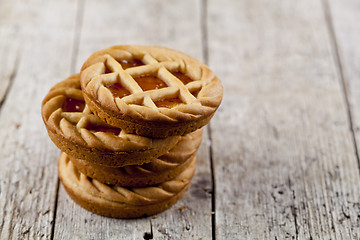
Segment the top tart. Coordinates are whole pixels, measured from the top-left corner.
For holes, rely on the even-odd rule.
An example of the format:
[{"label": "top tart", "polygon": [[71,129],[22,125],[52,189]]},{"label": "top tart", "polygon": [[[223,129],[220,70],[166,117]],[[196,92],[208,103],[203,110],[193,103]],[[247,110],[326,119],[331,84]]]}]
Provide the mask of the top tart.
[{"label": "top tart", "polygon": [[82,92],[80,88],[79,75],[78,73],[57,84],[51,89],[44,99],[42,105],[42,116],[50,137],[59,148],[70,156],[105,166],[120,167],[128,165],[143,164],[148,162],[166,153],[178,143],[180,137],[176,136],[163,139],[155,139],[127,133],[120,128],[114,127],[109,125],[103,121],[90,110],[84,100]]},{"label": "top tart", "polygon": [[93,112],[110,125],[118,127],[129,133],[135,133],[141,136],[146,136],[156,138],[163,138],[176,135],[182,135],[197,130],[209,122],[222,100],[222,85],[214,73],[206,66],[199,61],[183,53],[162,47],[125,45],[111,47],[97,52],[90,56],[81,68],[80,81],[86,103]]}]

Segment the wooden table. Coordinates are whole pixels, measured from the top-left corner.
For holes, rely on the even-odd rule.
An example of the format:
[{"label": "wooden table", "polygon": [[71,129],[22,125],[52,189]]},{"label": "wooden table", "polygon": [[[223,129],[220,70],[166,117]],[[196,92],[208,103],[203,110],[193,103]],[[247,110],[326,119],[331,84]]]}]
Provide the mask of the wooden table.
[{"label": "wooden table", "polygon": [[[207,0],[180,0],[172,1],[150,0],[122,1],[71,0],[59,1],[31,0],[0,0],[0,239],[231,239],[360,239],[360,185],[359,162],[360,130],[360,2],[355,0],[229,0],[225,1]],[[79,70],[83,62],[93,51],[117,44],[134,44],[161,45],[180,50],[205,62],[214,70],[224,85],[224,97],[222,105],[206,130],[198,156],[197,173],[187,194],[170,209],[153,217],[134,220],[120,220],[101,217],[82,209],[69,198],[58,180],[56,163],[60,152],[49,139],[40,115],[41,101],[51,86]]]}]

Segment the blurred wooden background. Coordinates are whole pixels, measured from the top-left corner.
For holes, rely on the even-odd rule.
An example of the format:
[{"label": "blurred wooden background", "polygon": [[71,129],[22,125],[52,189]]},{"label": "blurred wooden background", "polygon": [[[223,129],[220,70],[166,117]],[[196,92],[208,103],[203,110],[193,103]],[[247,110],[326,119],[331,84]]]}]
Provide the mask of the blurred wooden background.
[{"label": "blurred wooden background", "polygon": [[[359,151],[360,137],[360,0],[305,0],[299,1],[277,0],[176,0],[172,1],[150,0],[120,1],[71,0],[57,1],[33,0],[0,0],[0,239],[360,239],[360,197]],[[58,180],[56,164],[60,152],[49,139],[40,115],[41,101],[51,86],[79,70],[83,62],[93,51],[117,44],[162,45],[182,51],[207,63],[224,83],[224,101],[207,129],[198,156],[198,168],[190,189],[183,198],[170,209],[153,217],[134,220],[120,220],[101,217],[82,209],[69,198]]]}]

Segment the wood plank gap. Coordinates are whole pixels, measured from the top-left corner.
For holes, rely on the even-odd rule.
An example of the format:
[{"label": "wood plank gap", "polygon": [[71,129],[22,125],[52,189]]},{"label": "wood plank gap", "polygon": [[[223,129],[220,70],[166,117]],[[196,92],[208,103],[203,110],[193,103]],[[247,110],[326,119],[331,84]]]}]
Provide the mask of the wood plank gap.
[{"label": "wood plank gap", "polygon": [[52,223],[51,230],[50,239],[53,240],[54,238],[55,227],[56,221],[57,208],[58,204],[59,188],[60,184],[60,180],[59,179],[57,180],[55,196],[54,206],[54,210],[53,219],[51,223]]},{"label": "wood plank gap", "polygon": [[356,140],[355,131],[353,121],[353,117],[351,111],[349,96],[349,87],[345,79],[344,74],[343,68],[340,57],[338,44],[337,41],[333,23],[330,11],[328,0],[322,0],[323,10],[324,8],[325,22],[326,22],[330,39],[331,47],[333,51],[334,60],[335,62],[337,71],[340,79],[340,83],[342,90],[345,103],[345,107],[347,112],[347,116],[349,123],[349,127],[351,132],[353,144],[354,144],[356,158],[358,163],[358,169],[360,175],[360,159],[358,149],[358,144]]},{"label": "wood plank gap", "polygon": [[3,104],[7,98],[7,96],[11,89],[13,85],[14,80],[16,77],[18,71],[18,67],[20,62],[20,58],[19,53],[22,51],[18,51],[16,57],[14,67],[9,77],[9,83],[5,91],[4,97],[1,99],[0,100],[0,114],[1,116],[1,112]]},{"label": "wood plank gap", "polygon": [[[216,201],[215,192],[216,194],[215,174],[213,160],[212,149],[211,126],[209,122],[207,129],[208,133],[209,151],[209,156],[211,172],[211,213],[212,235],[212,239],[216,240],[216,204],[215,199]],[[207,0],[202,0],[201,3],[201,11],[200,15],[201,19],[201,35],[202,47],[203,59],[206,65],[209,61],[208,41],[208,37],[207,14]]]},{"label": "wood plank gap", "polygon": [[212,232],[212,239],[216,239],[216,195],[216,193],[215,172],[213,160],[212,138],[211,135],[211,126],[209,122],[207,129],[208,131],[209,152],[210,163],[211,173],[211,186],[212,190],[211,195],[211,214]]},{"label": "wood plank gap", "polygon": [[143,238],[146,240],[150,240],[154,238],[153,232],[153,228],[152,223],[150,218],[150,232],[145,232]]},{"label": "wood plank gap", "polygon": [[79,0],[77,6],[77,12],[75,22],[75,31],[73,45],[73,49],[74,47],[71,57],[71,64],[70,68],[71,70],[71,74],[77,73],[79,70],[77,71],[75,68],[77,60],[79,53],[79,49],[81,34],[81,29],[83,24],[84,12],[85,4],[84,0]]}]

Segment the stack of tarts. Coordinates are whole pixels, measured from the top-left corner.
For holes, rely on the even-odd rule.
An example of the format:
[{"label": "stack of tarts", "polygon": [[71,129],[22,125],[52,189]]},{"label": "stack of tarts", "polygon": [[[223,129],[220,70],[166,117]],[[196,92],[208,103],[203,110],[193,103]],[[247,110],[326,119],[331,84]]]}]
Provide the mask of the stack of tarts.
[{"label": "stack of tarts", "polygon": [[90,56],[83,65],[80,74],[76,74],[55,85],[44,98],[42,105],[42,116],[51,139],[62,151],[58,164],[58,173],[61,181],[70,197],[85,209],[104,216],[122,218],[134,218],[156,214],[170,207],[185,193],[195,172],[196,160],[196,153],[200,145],[202,136],[202,127],[209,122],[222,101],[222,85],[213,72],[206,66],[197,60],[182,53],[162,47],[136,46],[113,46],[97,52]]}]

